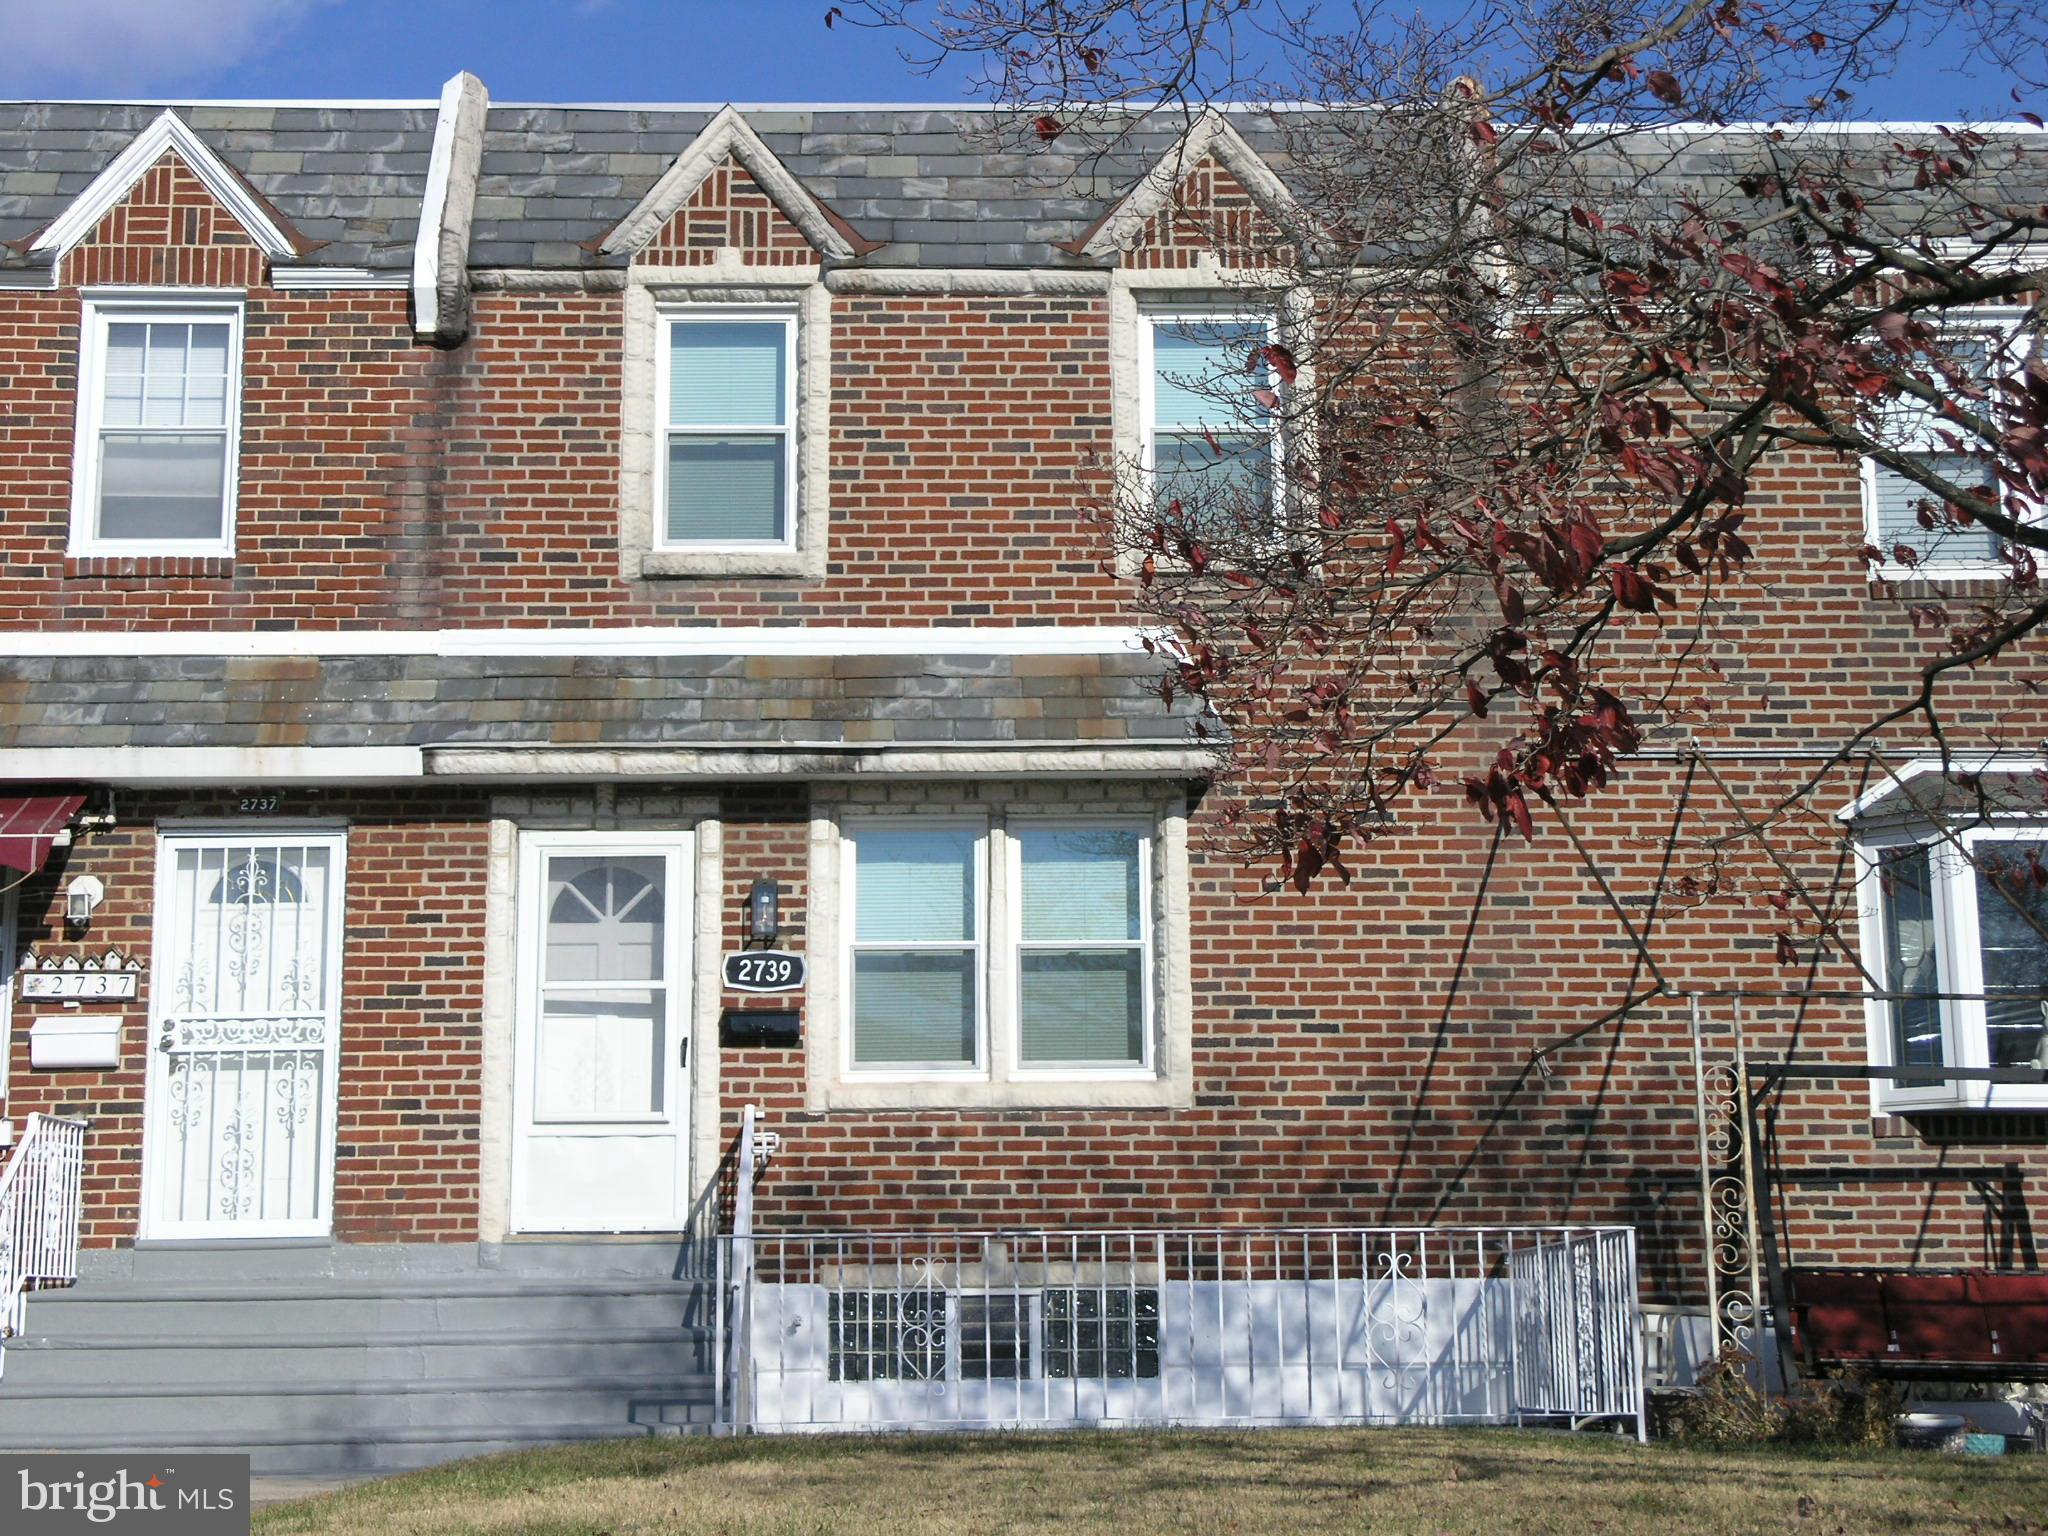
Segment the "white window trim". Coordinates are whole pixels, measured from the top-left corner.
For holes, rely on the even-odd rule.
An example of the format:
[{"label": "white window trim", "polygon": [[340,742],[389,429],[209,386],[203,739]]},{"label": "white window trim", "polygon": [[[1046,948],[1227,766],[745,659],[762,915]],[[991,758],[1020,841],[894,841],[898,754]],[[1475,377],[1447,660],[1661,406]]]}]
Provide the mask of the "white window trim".
[{"label": "white window trim", "polygon": [[[799,310],[793,305],[666,305],[661,309],[655,416],[659,438],[655,460],[653,548],[656,552],[739,553],[795,550],[798,513],[798,475],[797,434],[799,350]],[[772,435],[781,437],[783,466],[782,538],[743,540],[674,539],[667,531],[669,448],[674,437],[755,436]],[[784,334],[783,420],[779,426],[741,425],[676,427],[671,421],[672,351],[678,328],[694,325],[750,322],[779,324]]]},{"label": "white window trim", "polygon": [[[83,301],[80,335],[69,552],[74,557],[138,558],[155,557],[232,557],[235,550],[243,378],[244,303],[241,297],[200,297],[189,291],[138,291],[118,295],[88,293]],[[99,446],[104,414],[107,329],[114,321],[125,318],[160,323],[228,323],[228,379],[224,412],[225,454],[220,536],[215,539],[105,539],[96,535],[100,473]]]},{"label": "white window trim", "polygon": [[[6,1113],[15,997],[18,990],[18,926],[19,916],[16,886],[11,886],[0,894],[0,1114]],[[17,881],[26,878],[17,873],[13,878]]]},{"label": "white window trim", "polygon": [[[1156,336],[1160,327],[1219,327],[1237,325],[1262,327],[1269,346],[1278,344],[1280,320],[1271,308],[1237,305],[1142,308],[1138,319],[1140,461],[1148,504],[1156,502],[1158,424],[1156,420],[1157,388]],[[1284,435],[1281,409],[1275,409],[1267,431],[1272,500],[1269,510],[1277,533],[1286,525],[1280,509],[1284,482]],[[1281,385],[1277,371],[1268,365],[1265,386],[1280,395]]]},{"label": "white window trim", "polygon": [[[2003,561],[1953,558],[1932,560],[1908,567],[1891,559],[1878,525],[1877,494],[1880,463],[1867,455],[1859,460],[1859,482],[1865,542],[1881,551],[1885,557],[1872,568],[1873,578],[1891,583],[1924,580],[1994,581],[2009,578],[2010,568]],[[1983,306],[1949,313],[1945,329],[1970,334],[2002,334],[2008,340],[2017,335],[2029,311],[2007,306]],[[1950,451],[1938,435],[1939,419],[1930,411],[1900,407],[1901,413],[1920,424],[1902,436],[1900,451],[1918,454],[1942,454]],[[2028,521],[2039,521],[2043,509],[2033,508]]]},{"label": "white window trim", "polygon": [[[1192,1018],[1188,905],[1190,886],[1186,796],[1177,786],[1106,783],[1076,799],[1071,788],[1006,783],[935,788],[924,824],[965,815],[987,819],[989,868],[1005,874],[987,885],[984,910],[983,1023],[986,1070],[915,1074],[849,1073],[850,987],[844,933],[852,921],[842,829],[866,821],[904,819],[916,803],[873,786],[817,785],[811,821],[807,918],[811,947],[822,962],[812,968],[805,1005],[808,1109],[936,1109],[1187,1108],[1193,1105]],[[988,938],[1011,930],[1014,901],[1008,824],[1028,820],[1141,825],[1148,833],[1150,914],[1148,1068],[1029,1069],[1018,1061],[1016,945]]]},{"label": "white window trim", "polygon": [[[2037,841],[2048,845],[2048,822],[2022,814],[1993,817],[1979,825],[1947,832],[1917,827],[1872,832],[1857,839],[1859,949],[1867,976],[1882,982],[1886,975],[1886,931],[1880,851],[1905,846],[1929,846],[1938,989],[1952,997],[1940,1005],[1944,1063],[1962,1069],[1991,1067],[1986,1007],[1981,995],[1983,979],[1973,851],[1983,841]],[[2002,1084],[1966,1080],[1907,1085],[1878,1078],[1871,1083],[1873,1112],[1894,1113],[1946,1108],[2005,1110],[2048,1109],[2048,1085]],[[1895,1066],[1889,1001],[1872,996],[1865,1001],[1868,1060],[1876,1065]]]},{"label": "white window trim", "polygon": [[[841,1032],[839,1069],[845,1080],[875,1082],[988,1081],[990,1071],[989,962],[993,921],[989,876],[992,833],[988,819],[975,817],[866,814],[847,818],[840,826],[840,890],[845,896],[846,921],[842,922],[837,957],[841,981],[840,996],[848,1001],[846,1028]],[[973,909],[977,918],[971,944],[952,942],[874,944],[866,947],[889,950],[972,951],[976,1009],[975,1060],[959,1064],[887,1064],[864,1066],[856,1061],[851,1001],[854,995],[853,966],[855,951],[863,947],[857,937],[858,845],[862,831],[872,828],[971,831],[975,837]]]},{"label": "white window trim", "polygon": [[[1122,1079],[1145,1081],[1155,1076],[1157,998],[1154,863],[1155,827],[1144,818],[1132,816],[1080,816],[1024,813],[1010,815],[1003,829],[1009,912],[1015,915],[1001,941],[1010,952],[1015,996],[1011,1008],[1013,1079],[1021,1081],[1092,1081]],[[1121,952],[1136,948],[1141,962],[1141,1059],[1135,1063],[1067,1063],[1032,1066],[1024,1060],[1022,1025],[1023,955],[1032,948]],[[1041,831],[1115,829],[1138,833],[1140,922],[1137,941],[1026,941],[1023,936],[1022,840],[1010,832],[1026,829]]]},{"label": "white window trim", "polygon": [[[817,267],[753,267],[738,261],[736,252],[720,251],[714,267],[676,267],[637,263],[627,272],[624,302],[625,329],[621,375],[621,442],[619,468],[619,554],[621,578],[630,581],[691,578],[777,577],[806,581],[822,580],[827,575],[830,522],[829,424],[832,368],[832,301]],[[665,468],[665,407],[657,412],[657,392],[664,391],[666,314],[695,310],[734,315],[749,307],[795,311],[797,332],[790,365],[795,396],[790,424],[795,443],[790,543],[719,548],[694,545],[656,547],[664,513],[657,487]]]}]

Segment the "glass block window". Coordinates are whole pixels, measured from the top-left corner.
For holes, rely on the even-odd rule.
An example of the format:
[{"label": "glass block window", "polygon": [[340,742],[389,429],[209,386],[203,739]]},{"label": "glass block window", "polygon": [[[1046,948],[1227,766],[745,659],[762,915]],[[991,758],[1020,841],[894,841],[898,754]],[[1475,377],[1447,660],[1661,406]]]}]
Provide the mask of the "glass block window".
[{"label": "glass block window", "polygon": [[984,827],[899,821],[851,828],[847,839],[852,852],[852,942],[850,948],[852,1063],[856,1068],[966,1068],[980,1060],[980,945]]},{"label": "glass block window", "polygon": [[742,319],[678,314],[667,319],[667,354],[660,400],[664,423],[658,543],[664,547],[785,544],[791,540],[793,518],[795,318],[790,315],[754,315]]},{"label": "glass block window", "polygon": [[1163,510],[1179,502],[1179,519],[1189,527],[1223,529],[1271,522],[1277,418],[1256,396],[1260,390],[1278,393],[1278,381],[1258,355],[1271,341],[1271,324],[1266,318],[1191,314],[1152,316],[1146,321],[1149,357],[1145,453],[1155,504]]},{"label": "glass block window", "polygon": [[1057,1379],[1077,1378],[1146,1379],[1159,1377],[1160,1295],[1156,1288],[1116,1287],[1047,1290],[1042,1294],[1044,1375]]},{"label": "glass block window", "polygon": [[240,317],[235,309],[176,311],[123,304],[88,305],[81,384],[82,398],[74,545],[80,552],[220,553],[230,548],[239,397]]},{"label": "glass block window", "polygon": [[1113,825],[1034,826],[1022,821],[1011,824],[1019,868],[1019,1006],[1020,1060],[1027,1066],[1092,1065],[1141,1065],[1147,1060],[1149,907],[1148,838],[1137,827]]},{"label": "glass block window", "polygon": [[935,1290],[904,1291],[833,1291],[828,1298],[828,1375],[832,1381],[941,1380],[947,1376],[949,1294]]}]

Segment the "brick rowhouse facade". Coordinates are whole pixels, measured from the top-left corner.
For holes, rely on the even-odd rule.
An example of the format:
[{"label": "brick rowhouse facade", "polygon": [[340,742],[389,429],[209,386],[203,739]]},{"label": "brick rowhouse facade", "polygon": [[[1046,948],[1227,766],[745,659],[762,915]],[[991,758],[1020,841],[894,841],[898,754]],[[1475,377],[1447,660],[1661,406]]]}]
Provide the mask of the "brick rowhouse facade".
[{"label": "brick rowhouse facade", "polygon": [[[527,671],[448,651],[437,668],[351,669],[246,637],[523,631],[656,630],[1130,626],[1135,614],[1099,530],[1078,516],[1116,450],[1117,273],[1191,271],[1208,236],[1256,219],[1254,198],[1213,158],[1190,168],[1187,205],[1158,212],[1118,263],[1045,256],[1046,282],[1016,279],[1025,232],[994,216],[962,257],[921,253],[943,280],[890,282],[892,243],[867,237],[856,188],[799,227],[749,163],[720,159],[628,261],[592,255],[706,122],[688,113],[603,193],[566,185],[523,233],[502,206],[584,127],[521,109],[489,117],[468,273],[460,339],[419,336],[407,235],[309,236],[281,183],[273,209],[303,256],[267,256],[171,150],[34,284],[4,290],[6,627],[49,635],[197,636],[142,668],[114,648],[0,661],[0,745],[13,751],[241,749],[245,778],[202,784],[100,776],[68,758],[31,777],[86,785],[112,825],[88,829],[17,891],[19,945],[40,955],[152,954],[158,827],[282,821],[347,826],[332,1233],[341,1241],[441,1244],[492,1233],[486,1062],[494,824],[625,826],[614,800],[655,790],[617,762],[528,784],[502,764],[469,781],[358,784],[270,776],[264,750],[711,747],[730,740],[888,744],[1185,741],[1185,721],[1141,729],[1145,658],[1023,654],[982,694],[983,656],[936,669],[737,662],[673,710],[674,671],[605,672],[568,637]],[[1561,836],[1500,842],[1452,795],[1426,802],[1352,861],[1353,881],[1292,896],[1221,851],[1186,767],[1151,772],[1142,793],[1187,795],[1188,1096],[1178,1104],[821,1105],[808,1050],[695,1040],[716,1058],[715,1128],[693,1133],[723,1147],[750,1103],[783,1141],[757,1192],[759,1220],[772,1227],[1566,1221],[1636,1224],[1652,1297],[1698,1300],[1700,1184],[1686,1003],[1667,996],[1608,1017],[1654,984],[1619,916]],[[1723,787],[1670,754],[1639,760],[1572,818],[1674,993],[1701,993],[1713,1048],[1731,1039],[1737,989],[1854,992],[1852,966],[1781,967],[1765,869],[1743,865],[1703,892],[1665,865],[1669,833],[1724,830],[1803,772],[1796,757],[1895,701],[1936,646],[1899,592],[1866,581],[1856,467],[1820,458],[1781,465],[1751,500],[1759,559],[1736,595],[1745,640],[1704,736]],[[620,473],[631,287],[653,270],[700,299],[711,275],[756,302],[793,292],[761,283],[828,266],[830,380],[803,431],[825,433],[824,574],[621,574]],[[242,294],[241,413],[233,556],[69,554],[83,290],[138,283]],[[2048,1160],[2036,1115],[1875,1117],[1863,1082],[1802,1083],[1766,1105],[1778,1239],[1789,1262],[2035,1268],[2031,1213]],[[153,969],[121,1015],[118,1069],[38,1071],[28,1036],[53,1004],[14,1004],[7,1112],[90,1116],[87,1241],[126,1246],[138,1233]],[[751,883],[780,881],[783,947],[803,951],[817,926],[810,863],[821,794],[797,765],[776,782],[707,774],[668,787],[719,824],[716,947],[742,949]],[[1869,1055],[1858,1001],[1741,1002],[1750,1045],[1859,1065]],[[2030,741],[2048,720],[2022,682],[2031,652],[1960,683],[1956,697]],[[992,768],[979,792],[1085,800],[1101,791]],[[259,184],[258,131],[210,126],[202,108],[191,126]],[[66,932],[63,888],[90,873],[109,893],[87,936]],[[1840,843],[1818,826],[1800,873],[1833,887]],[[346,246],[370,277],[283,281]],[[1085,234],[1108,198],[1060,209],[1065,234]],[[831,231],[863,231],[849,258],[820,256]],[[106,160],[144,115],[95,138]]]}]

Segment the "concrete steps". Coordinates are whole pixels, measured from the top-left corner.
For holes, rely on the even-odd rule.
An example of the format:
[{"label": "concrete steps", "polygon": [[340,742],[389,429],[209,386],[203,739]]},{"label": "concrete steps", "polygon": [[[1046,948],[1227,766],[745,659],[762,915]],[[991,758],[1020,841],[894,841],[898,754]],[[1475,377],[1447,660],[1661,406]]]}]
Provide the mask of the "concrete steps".
[{"label": "concrete steps", "polygon": [[0,1393],[0,1450],[247,1450],[256,1473],[298,1475],[396,1471],[503,1448],[708,1428],[713,1411],[710,1284],[690,1277],[676,1244],[552,1243],[420,1249],[341,1248],[93,1253],[76,1289],[31,1297],[26,1335],[9,1342]]}]

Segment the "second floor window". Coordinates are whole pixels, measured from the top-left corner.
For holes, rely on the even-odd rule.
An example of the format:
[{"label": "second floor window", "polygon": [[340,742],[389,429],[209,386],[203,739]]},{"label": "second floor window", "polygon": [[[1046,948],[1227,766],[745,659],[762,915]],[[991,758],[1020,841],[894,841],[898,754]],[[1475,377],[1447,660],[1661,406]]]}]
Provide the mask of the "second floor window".
[{"label": "second floor window", "polygon": [[728,307],[715,314],[670,314],[664,320],[666,347],[658,371],[658,410],[663,436],[657,471],[656,548],[753,548],[790,545],[794,526],[795,456],[795,315],[766,309],[737,312]]},{"label": "second floor window", "polygon": [[1279,414],[1258,397],[1277,398],[1280,385],[1264,354],[1273,341],[1272,321],[1266,316],[1195,311],[1146,315],[1141,326],[1144,454],[1155,504],[1162,512],[1179,503],[1178,521],[1192,530],[1265,529],[1272,520]]},{"label": "second floor window", "polygon": [[72,538],[74,554],[227,554],[232,552],[240,393],[241,316],[239,306],[172,307],[122,301],[88,301],[83,324]]},{"label": "second floor window", "polygon": [[[1884,555],[1880,574],[1895,577],[1917,572],[1945,575],[2004,572],[2001,537],[1984,526],[1955,518],[1932,492],[1899,470],[1869,459],[1864,466],[1866,537]],[[1933,474],[1964,490],[1983,490],[2002,502],[2007,492],[1996,480],[1991,457],[1958,449],[1971,443],[1968,434],[1920,401],[1900,401],[1887,408],[1885,432],[1889,442]],[[1986,311],[1958,317],[1944,329],[1940,344],[1962,375],[1978,385],[1996,389],[1991,381],[2015,370],[2022,359],[2012,350],[2019,337],[2017,313]]]}]

